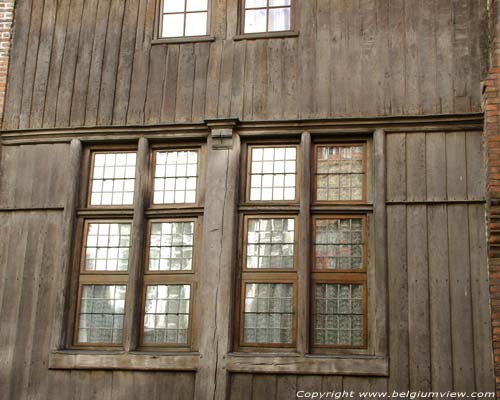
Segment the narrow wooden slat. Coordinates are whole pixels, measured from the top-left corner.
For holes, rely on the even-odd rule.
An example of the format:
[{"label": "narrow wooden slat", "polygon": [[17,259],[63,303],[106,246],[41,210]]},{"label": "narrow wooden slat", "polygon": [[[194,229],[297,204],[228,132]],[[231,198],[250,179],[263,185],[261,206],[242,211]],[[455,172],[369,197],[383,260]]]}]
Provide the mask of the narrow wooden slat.
[{"label": "narrow wooden slat", "polygon": [[252,399],[255,400],[265,399],[274,400],[276,397],[276,393],[277,379],[276,375],[255,375],[253,378]]},{"label": "narrow wooden slat", "polygon": [[217,118],[226,118],[230,117],[231,98],[233,74],[234,52],[234,41],[226,41],[224,44],[222,55],[220,75],[219,98],[218,103]]},{"label": "narrow wooden slat", "polygon": [[483,136],[482,132],[468,132],[466,135],[466,158],[467,156],[466,164],[467,172],[466,170],[467,182],[467,199],[483,199],[486,185],[485,182],[485,177],[483,147]]},{"label": "narrow wooden slat", "polygon": [[281,112],[282,118],[296,118],[298,114],[298,96],[297,89],[298,85],[297,81],[298,71],[298,47],[297,40],[293,38],[283,39],[281,62],[282,60],[282,98],[280,99],[281,107]]},{"label": "narrow wooden slat", "polygon": [[297,392],[301,391],[308,392],[316,392],[321,391],[322,385],[322,376],[312,375],[310,376],[297,376]]},{"label": "narrow wooden slat", "polygon": [[454,101],[454,92],[452,75],[453,67],[453,52],[448,50],[453,47],[453,16],[451,4],[452,0],[435,0],[436,18],[435,17],[436,29],[436,60],[439,67],[436,71],[436,89],[439,94],[439,112],[444,113],[449,113],[453,112]]},{"label": "narrow wooden slat", "polygon": [[471,101],[470,97],[471,91],[469,75],[471,74],[470,67],[469,28],[468,22],[469,20],[469,1],[452,0],[451,4],[452,8],[453,22],[453,62],[454,60],[452,75],[454,90],[454,112],[471,112]]},{"label": "narrow wooden slat", "polygon": [[360,85],[359,90],[372,94],[369,96],[360,96],[358,108],[362,115],[379,111],[377,103],[379,100],[379,90],[378,92],[379,82],[383,79],[380,75],[382,71],[377,64],[379,58],[375,42],[376,38],[376,31],[377,27],[376,22],[377,17],[375,0],[365,0],[359,10],[358,20],[362,28],[359,34],[359,59],[355,62],[361,66],[357,70],[360,77],[359,81]]},{"label": "narrow wooden slat", "polygon": [[344,80],[343,73],[347,64],[346,50],[347,51],[345,43],[347,39],[345,34],[346,28],[348,22],[344,15],[348,3],[337,0],[332,2],[330,9],[331,54],[333,54],[332,59],[336,60],[330,65],[332,90],[331,99],[331,112],[335,115],[346,115],[346,101],[348,81]]},{"label": "narrow wooden slat", "polygon": [[402,133],[392,134],[387,137],[387,200],[392,201],[403,201],[407,199],[406,178],[406,156],[407,152],[406,147],[406,134]]},{"label": "narrow wooden slat", "polygon": [[252,381],[254,376],[250,374],[232,374],[231,379],[230,398],[236,400],[252,400],[252,390],[253,386]]},{"label": "narrow wooden slat", "polygon": [[217,112],[219,96],[219,91],[220,73],[222,52],[223,46],[221,42],[216,42],[211,44],[208,68],[207,82],[205,106],[205,118],[217,118]]},{"label": "narrow wooden slat", "polygon": [[229,116],[233,117],[242,117],[243,114],[244,86],[246,58],[246,51],[247,41],[240,41],[235,43],[233,65],[231,96],[231,102]]},{"label": "narrow wooden slat", "polygon": [[282,93],[282,67],[281,63],[282,59],[282,40],[280,39],[269,41],[267,48],[267,68],[268,72],[266,86],[267,84],[268,115],[277,118],[281,118],[281,111],[282,107],[281,103]]},{"label": "narrow wooden slat", "polygon": [[251,120],[253,116],[253,89],[254,85],[255,65],[255,55],[256,41],[250,41],[247,43],[246,52],[244,89],[243,102],[243,120]]},{"label": "narrow wooden slat", "polygon": [[[75,371],[71,371],[71,382],[72,394],[71,398],[74,400],[84,400],[92,398],[92,385],[98,382],[91,382],[91,378],[98,378],[98,374],[99,375],[104,373],[100,371],[96,374],[97,376],[91,376],[90,372]],[[98,379],[95,380],[98,381]]]},{"label": "narrow wooden slat", "polygon": [[317,8],[315,16],[317,20],[316,25],[317,30],[316,45],[319,50],[315,53],[316,60],[315,64],[316,68],[315,74],[316,78],[314,81],[315,101],[315,115],[318,117],[324,117],[330,115],[330,97],[332,93],[330,80],[331,76],[330,70],[331,66],[331,47],[330,18],[331,0],[317,0]]},{"label": "narrow wooden slat", "polygon": [[467,199],[467,176],[466,149],[465,132],[451,132],[446,134],[446,150],[447,172],[447,186],[448,200],[460,200]]},{"label": "narrow wooden slat", "polygon": [[436,91],[436,84],[434,80],[439,67],[436,61],[436,23],[435,10],[432,2],[421,1],[417,6],[420,10],[418,14],[417,32],[418,40],[418,86],[420,102],[419,108],[422,113],[427,114],[431,114],[438,111],[436,99],[441,95]]},{"label": "narrow wooden slat", "polygon": [[259,120],[266,119],[269,105],[267,95],[268,72],[267,51],[267,43],[264,41],[257,41],[255,50],[254,61],[254,70],[253,93],[252,97],[253,103],[253,112],[252,119]]},{"label": "narrow wooden slat", "polygon": [[[298,69],[298,86],[300,95],[299,98],[299,118],[309,118],[313,116],[314,108],[314,90],[311,83],[314,79],[315,67],[316,62],[315,57],[316,23],[315,13],[316,11],[316,0],[296,3],[300,6],[299,14],[300,18],[299,55],[300,59]],[[257,62],[263,62],[261,59]]]},{"label": "narrow wooden slat", "polygon": [[179,66],[179,58],[180,46],[176,45],[169,45],[167,56],[165,63],[165,74],[163,90],[163,95],[161,115],[161,121],[173,121],[175,118],[177,85]]},{"label": "narrow wooden slat", "polygon": [[391,79],[390,92],[391,98],[390,107],[391,113],[398,115],[403,114],[406,100],[405,91],[405,37],[403,33],[405,20],[404,17],[404,10],[405,0],[392,0],[389,4],[389,45],[390,73]]},{"label": "narrow wooden slat", "polygon": [[446,140],[445,133],[435,132],[426,134],[426,195],[427,200],[434,201],[446,200],[447,196],[446,183]]},{"label": "narrow wooden slat", "polygon": [[405,99],[403,109],[405,114],[413,115],[419,113],[421,101],[419,89],[418,49],[419,51],[418,40],[418,31],[417,25],[420,17],[419,13],[422,7],[420,3],[416,1],[406,1],[404,5],[404,13],[401,17],[404,19],[403,32],[405,40],[404,55],[405,75],[404,73]]},{"label": "narrow wooden slat", "polygon": [[165,46],[154,46],[151,50],[150,54],[149,71],[149,76],[147,84],[147,91],[145,105],[145,112],[144,119],[147,124],[154,124],[160,122],[161,109],[162,103],[165,68],[167,49]]},{"label": "narrow wooden slat", "polygon": [[415,133],[417,134],[408,135],[406,141],[407,178],[407,200],[412,201],[420,201],[426,199],[426,146],[425,139],[426,137],[424,133]]},{"label": "narrow wooden slat", "polygon": [[192,113],[193,97],[195,70],[195,49],[193,44],[183,44],[180,48],[178,71],[177,93],[176,97],[175,120],[177,122],[187,122],[191,121]]},{"label": "narrow wooden slat", "polygon": [[296,397],[297,389],[297,375],[277,375],[276,394],[276,400],[285,400],[292,399]]},{"label": "narrow wooden slat", "polygon": [[194,122],[204,120],[205,110],[208,66],[210,50],[210,43],[197,43],[195,46],[196,61],[193,94],[192,115],[191,120]]},{"label": "narrow wooden slat", "polygon": [[349,394],[349,398],[356,399],[360,399],[364,398],[359,393],[367,393],[370,389],[370,381],[367,379],[356,377],[345,377],[343,380],[343,390],[349,392],[353,392]]}]

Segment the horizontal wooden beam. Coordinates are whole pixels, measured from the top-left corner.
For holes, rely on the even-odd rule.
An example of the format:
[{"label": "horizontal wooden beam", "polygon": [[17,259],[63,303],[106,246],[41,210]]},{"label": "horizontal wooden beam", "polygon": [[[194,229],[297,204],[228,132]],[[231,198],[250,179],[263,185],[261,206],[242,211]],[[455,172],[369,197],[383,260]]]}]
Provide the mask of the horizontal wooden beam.
[{"label": "horizontal wooden beam", "polygon": [[387,201],[386,204],[390,206],[393,205],[441,205],[464,204],[486,204],[486,199],[462,199],[460,200],[432,200],[410,201]]},{"label": "horizontal wooden beam", "polygon": [[361,376],[388,376],[389,368],[389,363],[388,358],[382,357],[362,356],[354,357],[298,356],[278,356],[274,354],[272,356],[240,355],[229,354],[226,361],[225,367],[229,372],[238,373],[260,373],[312,375],[338,375]]}]

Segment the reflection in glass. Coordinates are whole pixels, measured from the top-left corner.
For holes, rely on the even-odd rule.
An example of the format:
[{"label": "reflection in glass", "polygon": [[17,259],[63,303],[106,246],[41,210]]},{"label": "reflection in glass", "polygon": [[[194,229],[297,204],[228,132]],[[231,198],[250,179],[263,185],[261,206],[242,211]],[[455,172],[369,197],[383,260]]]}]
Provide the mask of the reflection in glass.
[{"label": "reflection in glass", "polygon": [[85,244],[85,250],[84,269],[87,271],[127,271],[128,265],[130,242],[130,223],[90,223],[88,226],[87,236]]},{"label": "reflection in glass", "polygon": [[152,223],[151,226],[149,259],[148,270],[153,271],[192,270],[193,260],[194,222],[162,222],[160,223]]}]

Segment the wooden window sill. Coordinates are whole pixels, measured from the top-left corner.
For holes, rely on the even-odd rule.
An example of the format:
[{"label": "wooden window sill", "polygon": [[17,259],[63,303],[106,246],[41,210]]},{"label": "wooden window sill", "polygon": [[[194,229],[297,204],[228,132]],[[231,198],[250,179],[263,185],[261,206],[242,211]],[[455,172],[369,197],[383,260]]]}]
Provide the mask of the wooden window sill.
[{"label": "wooden window sill", "polygon": [[212,36],[188,36],[184,37],[166,38],[161,38],[155,39],[150,42],[154,45],[159,44],[181,44],[185,43],[208,42],[212,42],[216,40],[216,38]]},{"label": "wooden window sill", "polygon": [[49,354],[49,369],[56,370],[147,370],[158,371],[162,370],[177,371],[197,371],[200,357],[199,353],[170,353],[136,352],[126,353],[122,351],[102,351],[68,350],[54,351]]},{"label": "wooden window sill", "polygon": [[281,38],[298,37],[300,32],[296,31],[281,31],[279,32],[267,32],[255,33],[241,34],[234,36],[233,40],[237,41],[241,40],[245,40],[268,39]]},{"label": "wooden window sill", "polygon": [[372,376],[389,376],[389,361],[388,357],[369,356],[353,356],[311,355],[302,356],[298,354],[291,354],[287,355],[279,354],[252,354],[230,353],[227,358],[226,363],[226,368],[229,372],[240,373],[268,373],[291,374],[337,375]]}]

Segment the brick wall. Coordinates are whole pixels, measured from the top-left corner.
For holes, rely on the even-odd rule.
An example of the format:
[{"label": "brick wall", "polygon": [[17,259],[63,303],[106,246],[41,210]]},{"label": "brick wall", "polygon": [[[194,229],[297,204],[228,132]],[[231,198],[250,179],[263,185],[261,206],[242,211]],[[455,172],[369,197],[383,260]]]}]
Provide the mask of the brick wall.
[{"label": "brick wall", "polygon": [[490,68],[483,87],[483,103],[485,114],[485,137],[487,148],[487,187],[489,203],[488,211],[489,243],[488,247],[489,257],[491,305],[492,309],[493,343],[495,367],[497,398],[500,398],[500,0],[489,0],[490,22]]},{"label": "brick wall", "polygon": [[14,4],[14,0],[0,0],[0,120],[2,115],[4,103],[4,99],[7,76],[9,57],[9,53],[11,34],[11,29],[13,18]]}]

